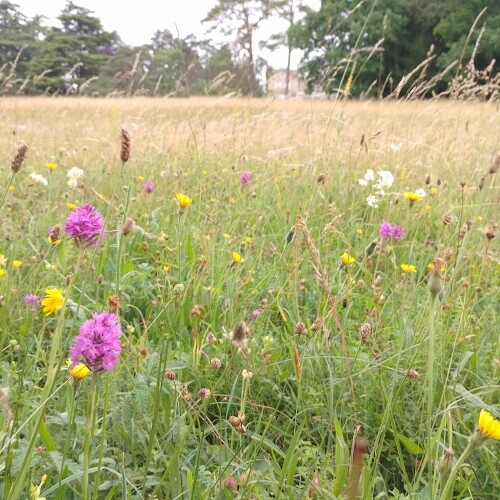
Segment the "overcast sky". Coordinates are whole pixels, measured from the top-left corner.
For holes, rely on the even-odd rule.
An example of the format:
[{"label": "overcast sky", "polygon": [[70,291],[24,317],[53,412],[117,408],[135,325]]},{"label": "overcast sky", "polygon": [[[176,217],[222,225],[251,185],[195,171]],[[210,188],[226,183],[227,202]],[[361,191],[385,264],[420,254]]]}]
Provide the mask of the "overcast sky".
[{"label": "overcast sky", "polygon": [[[217,2],[217,0],[149,0],[130,1],[124,0],[73,0],[75,4],[92,10],[101,21],[105,29],[109,31],[117,31],[124,42],[130,45],[139,45],[149,42],[157,29],[168,29],[175,35],[178,31],[181,39],[192,33],[198,38],[204,38],[208,27],[200,22]],[[30,17],[36,14],[45,15],[48,19],[46,24],[56,24],[53,20],[58,16],[66,4],[66,0],[12,0],[12,3],[19,4],[21,12]],[[278,19],[268,21],[260,33],[260,38],[266,38],[271,33],[286,30],[286,23]],[[278,51],[274,53],[261,54],[276,68],[286,66],[286,51]],[[300,58],[299,50],[294,52],[294,67]],[[321,0],[310,0],[308,3],[317,8]]]}]

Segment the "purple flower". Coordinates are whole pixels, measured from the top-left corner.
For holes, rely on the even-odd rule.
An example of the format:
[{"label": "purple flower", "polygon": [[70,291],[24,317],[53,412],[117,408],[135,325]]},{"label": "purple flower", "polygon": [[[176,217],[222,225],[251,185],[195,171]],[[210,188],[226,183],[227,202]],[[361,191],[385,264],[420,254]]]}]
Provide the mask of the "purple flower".
[{"label": "purple flower", "polygon": [[153,182],[149,180],[145,183],[144,187],[144,191],[149,194],[153,192],[155,188],[155,186]]},{"label": "purple flower", "polygon": [[392,225],[388,222],[384,221],[380,224],[379,231],[379,236],[382,238],[391,238],[392,234]]},{"label": "purple flower", "polygon": [[25,304],[32,307],[30,307],[30,312],[35,313],[37,312],[40,306],[40,299],[41,298],[36,295],[30,294],[26,294],[23,299],[24,304]]},{"label": "purple flower", "polygon": [[104,312],[100,313],[93,313],[93,319],[85,321],[80,327],[78,335],[73,339],[74,345],[70,349],[71,364],[70,369],[82,361],[91,371],[96,372],[104,370],[112,370],[115,366],[121,351],[121,345],[120,336],[122,335],[121,326],[116,315],[111,313]]},{"label": "purple flower", "polygon": [[406,235],[402,227],[390,224],[389,222],[383,221],[379,227],[379,236],[384,239],[392,238],[396,240],[402,239],[406,237]]},{"label": "purple flower", "polygon": [[252,318],[255,320],[260,316],[261,312],[261,310],[259,309],[257,309],[252,312]]},{"label": "purple flower", "polygon": [[65,223],[64,231],[74,238],[77,245],[81,248],[87,248],[88,246],[97,244],[97,242],[100,236],[104,236],[104,222],[100,213],[91,204],[85,204],[70,213]]},{"label": "purple flower", "polygon": [[244,185],[249,184],[251,181],[251,173],[248,171],[244,171],[241,175],[241,184]]},{"label": "purple flower", "polygon": [[392,226],[391,234],[392,238],[396,239],[397,240],[402,239],[406,237],[406,235],[402,227],[400,226]]}]

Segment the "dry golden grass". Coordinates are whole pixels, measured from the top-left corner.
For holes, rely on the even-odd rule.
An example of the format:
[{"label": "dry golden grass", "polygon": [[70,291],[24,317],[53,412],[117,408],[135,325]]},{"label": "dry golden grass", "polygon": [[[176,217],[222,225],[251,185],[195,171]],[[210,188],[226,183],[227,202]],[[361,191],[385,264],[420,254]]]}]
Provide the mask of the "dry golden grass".
[{"label": "dry golden grass", "polygon": [[444,172],[459,175],[472,175],[475,169],[482,170],[499,147],[500,127],[500,113],[494,104],[462,102],[322,102],[307,100],[280,101],[261,99],[196,98],[186,99],[161,99],[143,98],[106,100],[85,98],[5,98],[0,101],[0,145],[7,159],[20,141],[30,145],[29,166],[36,168],[37,164],[53,160],[67,166],[75,164],[88,168],[100,161],[107,163],[118,156],[120,124],[124,124],[131,131],[133,144],[131,164],[166,165],[170,163],[194,162],[198,164],[217,163],[232,165],[247,160],[254,164],[271,165],[277,160],[321,170],[349,166],[401,169],[407,167],[440,175]]}]

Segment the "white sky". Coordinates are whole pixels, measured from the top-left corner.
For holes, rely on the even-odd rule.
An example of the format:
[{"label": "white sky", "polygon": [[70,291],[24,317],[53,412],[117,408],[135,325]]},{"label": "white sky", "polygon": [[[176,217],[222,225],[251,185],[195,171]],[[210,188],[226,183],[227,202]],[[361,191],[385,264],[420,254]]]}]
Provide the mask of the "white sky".
[{"label": "white sky", "polygon": [[[139,45],[149,42],[157,29],[168,29],[175,35],[179,32],[181,39],[192,33],[199,39],[205,37],[208,25],[200,23],[212,7],[216,4],[218,0],[140,0],[136,2],[124,0],[73,0],[76,5],[90,9],[101,21],[105,29],[109,31],[117,31],[124,42],[130,45]],[[21,13],[31,17],[36,14],[47,16],[46,24],[57,24],[54,20],[60,13],[66,4],[66,0],[12,0],[12,3],[19,5]],[[271,19],[263,29],[256,34],[262,39],[274,32],[285,31],[286,23],[278,19]],[[262,54],[274,68],[286,67],[286,51],[280,50],[273,53]],[[294,51],[293,68],[297,65],[300,58],[300,51]],[[311,0],[307,3],[316,8],[319,6],[319,0]],[[256,44],[256,52],[260,51]]]}]

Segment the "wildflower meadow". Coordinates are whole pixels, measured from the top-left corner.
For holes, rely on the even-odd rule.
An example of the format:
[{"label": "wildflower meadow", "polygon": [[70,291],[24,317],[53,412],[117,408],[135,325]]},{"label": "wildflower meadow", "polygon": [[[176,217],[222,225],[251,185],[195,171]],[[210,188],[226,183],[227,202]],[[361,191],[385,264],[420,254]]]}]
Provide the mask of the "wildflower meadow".
[{"label": "wildflower meadow", "polygon": [[0,498],[11,499],[290,499],[498,499],[500,490],[499,220],[500,114],[495,102],[336,102],[249,100],[225,98],[162,99],[14,98],[1,99],[0,338]]}]

